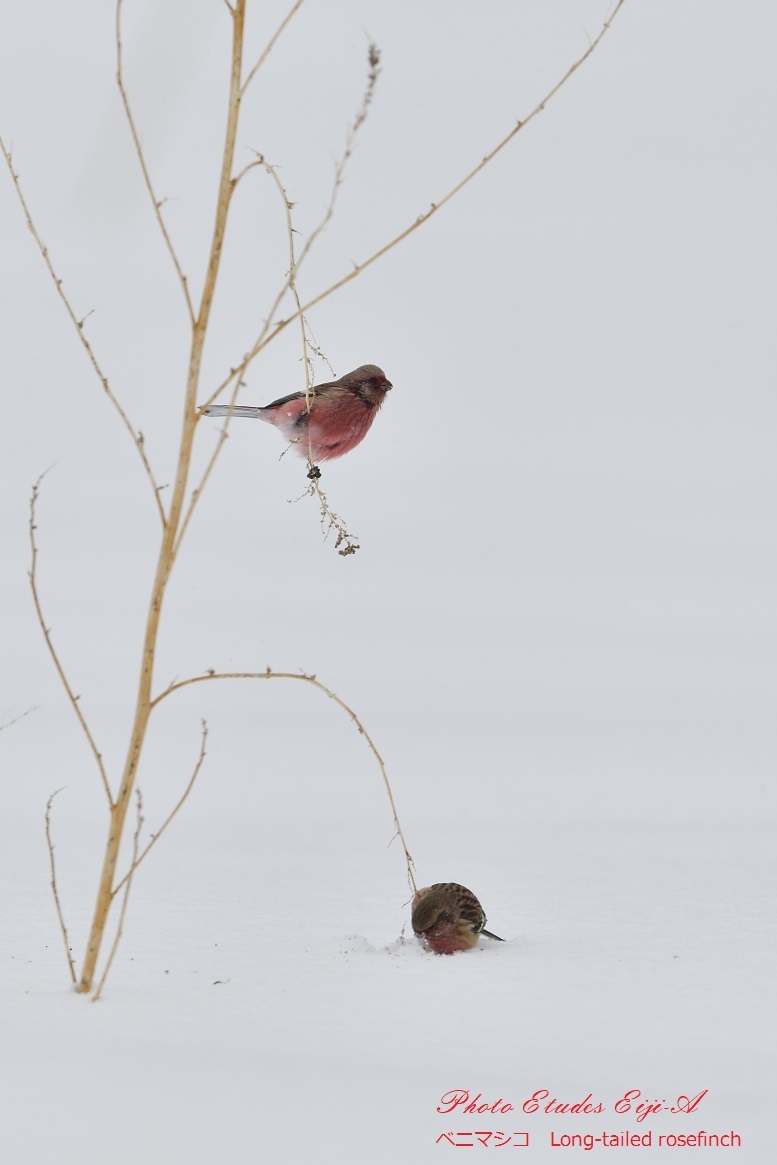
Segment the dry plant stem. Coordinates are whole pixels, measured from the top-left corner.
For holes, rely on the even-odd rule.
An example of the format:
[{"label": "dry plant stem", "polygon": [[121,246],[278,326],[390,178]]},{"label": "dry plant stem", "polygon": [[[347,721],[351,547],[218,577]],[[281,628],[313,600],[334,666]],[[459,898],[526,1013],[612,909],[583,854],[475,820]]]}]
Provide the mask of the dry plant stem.
[{"label": "dry plant stem", "polygon": [[[272,678],[276,672],[211,674],[178,683],[151,701],[151,689],[159,623],[164,596],[178,550],[194,434],[199,417],[196,402],[203,348],[218,274],[228,211],[236,180],[232,178],[236,134],[241,98],[242,47],[246,0],[235,0],[234,5],[227,3],[233,23],[232,64],[227,123],[214,230],[199,312],[192,316],[192,334],[181,435],[174,486],[167,516],[163,510],[157,485],[144,451],[142,434],[135,431],[112,392],[83,330],[84,321],[77,318],[30,216],[11,157],[1,139],[0,144],[28,225],[63,303],[105,391],[131,435],[152,486],[163,527],[163,533],[147,617],[137,700],[127,755],[117,798],[111,805],[109,834],[92,925],[78,991],[90,991],[111,905],[118,852],[151,710],[166,694],[192,683],[219,678]],[[625,1],[619,0],[596,38],[536,107],[506,135],[463,179],[408,227],[343,277],[294,310],[288,318],[275,322],[276,306],[251,348],[216,391],[211,402],[234,382],[236,395],[246,369],[262,349],[295,320],[347,284],[411,234],[458,194],[546,105],[595,50]],[[408,865],[409,881],[414,888],[411,861],[398,821],[383,762],[353,711],[312,675],[277,673],[280,678],[303,680],[318,687],[349,714],[365,737],[380,765]],[[100,763],[98,754],[53,650],[36,597],[38,616],[58,671]],[[296,3],[269,45],[268,51],[300,5]],[[247,86],[266,57],[266,52],[245,80]],[[34,523],[31,519],[31,537],[33,544],[33,580],[35,563]],[[278,300],[278,307],[291,286],[288,280]],[[158,210],[150,181],[146,184]],[[121,97],[126,100],[119,69]],[[137,833],[133,867],[137,857]]]},{"label": "dry plant stem", "polygon": [[362,100],[353,123],[347,132],[344,152],[336,165],[330,200],[323,218],[307,239],[298,256],[296,267],[299,269],[317,240],[331,220],[334,214],[338,193],[343,181],[348,163],[352,155],[358,131],[366,119],[369,107],[373,99],[379,73],[380,53],[378,46],[370,42],[368,57],[370,68],[367,84]]},{"label": "dry plant stem", "polygon": [[[309,412],[312,381],[309,356],[310,342],[296,281],[299,270],[317,240],[333,216],[338,193],[360,128],[366,119],[379,75],[380,51],[371,41],[368,52],[369,70],[367,84],[354,120],[347,133],[344,152],[336,165],[330,199],[324,216],[308,237],[298,258],[295,253],[292,213],[293,205],[275,167],[261,155],[242,169],[232,181],[235,188],[247,173],[259,167],[263,168],[273,180],[283,202],[289,248],[289,269],[285,280],[271,307],[263,332],[268,332],[285,295],[291,290],[295,301],[300,322],[307,403]],[[316,478],[312,478],[310,487],[303,496],[315,495],[319,502],[322,528],[326,534],[333,529],[337,532],[336,547],[341,556],[347,556],[359,549],[359,540],[350,534],[341,518],[330,509],[327,497]],[[198,485],[193,491],[178,540],[182,540],[199,499],[220,455],[228,433],[230,418],[228,414],[225,423]],[[302,1],[298,0],[241,89],[241,95]],[[230,405],[235,404],[241,383],[239,376],[234,382]],[[308,466],[313,469],[312,449],[309,437]],[[214,401],[226,384],[206,401],[204,408]],[[338,549],[344,541],[344,549]]]},{"label": "dry plant stem", "polygon": [[191,777],[182,795],[161,826],[138,856],[135,857],[129,871],[116,885],[113,890],[113,896],[116,896],[162,835],[174,818],[188,797],[198,776],[206,755],[206,746],[208,731],[206,722],[202,719],[202,735],[199,755]]},{"label": "dry plant stem", "polygon": [[101,754],[96,744],[79,704],[80,697],[74,694],[52,642],[50,630],[45,623],[37,587],[37,562],[38,550],[35,537],[36,523],[35,523],[37,499],[44,474],[40,476],[33,486],[30,502],[29,533],[31,550],[31,565],[28,575],[37,617],[49,652],[72,707],[83,730],[96,761],[109,806],[112,810],[114,804]]},{"label": "dry plant stem", "polygon": [[[300,302],[295,283],[296,269],[293,236],[294,232],[291,216],[292,204],[276,170],[262,155],[258,155],[256,160],[245,166],[233,179],[233,190],[248,172],[259,167],[264,169],[273,180],[283,200],[290,254],[290,263],[289,274],[280,297],[291,287],[299,309]],[[192,493],[181,527],[177,542],[176,549],[183,539],[199,499],[220,455],[227,437],[231,415],[227,414],[220,434],[198,484]],[[311,391],[311,376],[304,316],[299,315],[303,338],[303,356],[306,384],[306,396],[309,411],[309,395]],[[234,384],[229,404],[234,406],[242,382],[238,378]],[[201,408],[204,410],[218,394],[214,394]],[[312,467],[312,457],[309,450],[308,464]],[[273,310],[276,310],[281,299],[277,298]]]},{"label": "dry plant stem", "polygon": [[293,17],[302,5],[305,0],[295,0],[294,4],[274,34],[257,62],[247,75],[240,90],[240,98],[243,98],[249,86],[264,63],[280,37]]},{"label": "dry plant stem", "polygon": [[[618,1],[597,35],[589,44],[588,48],[567,70],[561,78],[524,119],[520,121],[457,184],[405,229],[361,263],[355,265],[350,272],[315,296],[285,319],[270,327],[272,316],[251,348],[207,400],[206,405],[213,403],[236,378],[241,379],[252,362],[263,349],[302,314],[329,297],[356,278],[400,243],[410,236],[459,193],[515,138],[517,134],[539,115],[573,75],[592,55],[609,29],[626,0]],[[282,293],[288,292],[288,283]]]},{"label": "dry plant stem", "polygon": [[159,514],[163,527],[166,520],[160,497],[160,491],[145,452],[143,437],[140,432],[136,431],[112,390],[106,377],[84,332],[84,319],[79,320],[63,288],[62,280],[57,275],[46,247],[35,226],[22,190],[18,173],[13,168],[12,156],[0,137],[0,147],[11,175],[28,227],[39,249],[60,298],[70,319],[74,326],[91,364],[98,377],[106,395],[116,409],[138,452],[151,485]]},{"label": "dry plant stem", "polygon": [[[274,179],[283,197],[286,210],[287,224],[292,248],[290,276],[274,304],[269,319],[273,318],[282,299],[290,285],[294,269],[293,238],[290,216],[291,204],[281,182],[272,166],[260,154],[255,161],[248,164],[232,179],[232,194],[246,174],[258,167],[263,167]],[[180,530],[175,547],[176,552],[185,535],[199,499],[220,455],[227,437],[230,419],[228,414],[218,439],[197,486],[193,490]],[[249,85],[269,55],[273,47],[304,0],[296,1],[266,47],[262,55],[247,76],[240,89],[240,99],[244,96]],[[238,376],[234,384],[230,405],[234,405],[242,382]],[[306,348],[305,350],[306,384],[309,392],[310,383]],[[210,397],[201,408],[206,409],[221,392]],[[366,113],[367,99],[360,112],[362,121]],[[315,233],[320,233],[321,225]]]},{"label": "dry plant stem", "polygon": [[27,709],[23,712],[7,721],[0,723],[0,731],[1,731],[10,727],[17,723],[33,712],[38,710],[38,706],[34,706]]},{"label": "dry plant stem", "polygon": [[[366,87],[353,123],[347,132],[344,153],[336,164],[331,194],[324,216],[308,237],[298,257],[294,259],[293,240],[293,229],[290,217],[292,205],[275,169],[260,155],[237,174],[234,180],[236,186],[248,172],[262,166],[275,182],[283,199],[292,256],[289,272],[273,302],[261,333],[255,345],[260,350],[266,337],[270,331],[281,303],[290,290],[294,293],[298,310],[297,314],[302,317],[302,309],[295,285],[296,276],[315,243],[333,217],[339,190],[344,178],[347,165],[352,155],[357,134],[366,119],[369,107],[373,99],[379,73],[380,51],[374,43],[370,43],[368,57],[370,67]],[[227,378],[205,402],[202,408],[206,408],[216,400],[235,378],[237,378],[231,402],[235,401],[240,380],[240,369],[233,369]],[[220,451],[221,441],[214,453],[214,462]],[[201,493],[205,478],[196,492]],[[209,465],[207,471],[208,476],[213,466]]]},{"label": "dry plant stem", "polygon": [[93,1002],[99,999],[116,953],[122,934],[133,874],[138,862],[139,839],[144,819],[142,815],[142,796],[139,787],[136,791],[137,805],[137,822],[133,840],[133,849],[129,875],[125,880],[125,889],[115,937],[98,986],[93,996]]},{"label": "dry plant stem", "polygon": [[77,978],[68,935],[60,902],[57,886],[54,853],[54,845],[52,840],[50,818],[53,799],[62,791],[62,787],[50,795],[46,804],[45,819],[45,832],[50,861],[51,878],[50,882],[64,944],[66,956],[72,981],[75,985]]},{"label": "dry plant stem", "polygon": [[[256,160],[246,165],[233,179],[233,190],[247,173],[259,167],[264,168],[273,180],[283,200],[290,250],[290,265],[289,274],[281,291],[274,302],[269,319],[272,319],[283,297],[289,289],[293,289],[298,308],[300,303],[294,282],[296,269],[294,257],[293,228],[291,217],[292,205],[276,170],[262,155],[258,155]],[[227,414],[223,427],[198,484],[192,493],[182,525],[178,540],[179,545],[185,534],[199,499],[221,453],[227,437],[231,416]],[[310,391],[310,374],[306,343],[303,348],[306,382],[306,397]],[[235,404],[242,381],[238,377],[234,383],[229,405]],[[201,406],[203,411],[217,398],[229,380]],[[304,317],[300,316],[304,336],[305,332]],[[269,321],[265,326],[266,330],[269,326]]]},{"label": "dry plant stem", "polygon": [[[516,135],[540,113],[571,77],[593,53],[606,33],[625,0],[617,0],[615,7],[594,40],[590,42],[587,50],[574,62],[563,76],[525,118],[519,121],[482,160],[436,203],[432,203],[428,211],[421,214],[411,225],[362,263],[354,266],[353,270],[304,305],[301,311],[306,312],[357,277],[365,270],[412,234],[451,200],[473,179],[514,139]],[[294,316],[279,323],[268,338],[268,342],[293,321]],[[244,370],[241,364],[239,371],[241,376]]]},{"label": "dry plant stem", "polygon": [[[174,548],[174,555],[176,555],[185,535],[199,499],[214,468],[228,435],[229,424],[231,417],[227,414],[223,427],[219,432],[217,441],[211,454],[198,484],[193,490],[184,516],[181,522],[179,531]],[[241,381],[236,381],[230,401],[230,406],[235,404]]]},{"label": "dry plant stem", "polygon": [[250,673],[241,672],[233,673],[224,673],[209,671],[205,674],[173,683],[151,701],[151,708],[155,707],[175,692],[194,684],[223,680],[260,680],[283,679],[307,683],[323,693],[337,704],[349,717],[365,740],[378,764],[391,807],[394,824],[404,852],[409,883],[414,894],[416,887],[413,871],[413,860],[408,850],[398,816],[390,784],[384,762],[373,741],[353,709],[342,700],[338,695],[317,679],[315,675],[304,673],[285,673],[272,671],[269,667],[264,672]]},{"label": "dry plant stem", "polygon": [[[288,285],[298,309],[298,319],[300,327],[303,365],[305,378],[305,389],[306,407],[309,415],[312,392],[312,381],[306,320],[302,308],[296,281],[297,267],[295,256],[293,219],[291,213],[293,205],[275,167],[261,157],[259,161],[274,182],[283,200],[285,213],[289,253]],[[313,468],[312,439],[309,434],[307,457],[309,468]]]},{"label": "dry plant stem", "polygon": [[245,8],[246,0],[237,0],[232,16],[233,28],[231,71],[226,130],[214,228],[200,307],[192,329],[192,339],[188,367],[181,436],[174,485],[167,522],[163,534],[151,596],[144,637],[139,687],[128,752],[115,805],[112,810],[107,844],[94,915],[78,991],[86,992],[90,990],[109,912],[120,843],[152,706],[150,696],[161,609],[175,558],[176,540],[182,516],[196,425],[199,418],[196,403],[203,349],[213,302],[233,184],[231,178],[240,105],[240,85]]},{"label": "dry plant stem", "polygon": [[162,215],[162,201],[158,200],[154,191],[124,84],[123,73],[121,27],[121,11],[123,0],[117,0],[116,9],[116,21],[117,83],[130,130],[139,164],[148,193],[151,199],[157,221],[182,288],[191,324],[194,325],[195,317],[187,280],[182,269]]},{"label": "dry plant stem", "polygon": [[346,557],[356,553],[360,548],[358,537],[349,533],[344,521],[329,505],[327,496],[320,483],[319,479],[314,477],[307,491],[301,496],[316,496],[319,502],[320,508],[319,521],[325,541],[332,531],[336,532],[335,546],[340,556]]}]

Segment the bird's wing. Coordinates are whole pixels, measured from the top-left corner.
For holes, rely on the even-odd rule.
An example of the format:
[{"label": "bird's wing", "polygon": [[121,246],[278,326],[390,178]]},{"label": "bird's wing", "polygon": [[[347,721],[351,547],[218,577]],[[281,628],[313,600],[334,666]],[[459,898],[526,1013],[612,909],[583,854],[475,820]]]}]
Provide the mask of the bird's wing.
[{"label": "bird's wing", "polygon": [[[280,398],[263,407],[267,409],[271,409],[300,400],[305,400],[305,392],[296,392]],[[311,400],[313,395],[311,394]]]}]

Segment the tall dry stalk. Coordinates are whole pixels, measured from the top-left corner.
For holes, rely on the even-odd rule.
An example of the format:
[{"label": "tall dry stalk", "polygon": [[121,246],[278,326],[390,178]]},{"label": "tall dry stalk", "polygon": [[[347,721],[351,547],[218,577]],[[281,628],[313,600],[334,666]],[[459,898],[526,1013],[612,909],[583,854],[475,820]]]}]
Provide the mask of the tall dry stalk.
[{"label": "tall dry stalk", "polygon": [[192,323],[192,336],[188,364],[179,450],[171,501],[164,525],[144,634],[140,677],[133,725],[119,790],[110,810],[109,834],[85,958],[77,990],[84,993],[90,990],[113,897],[113,885],[123,830],[151,712],[153,672],[162,606],[177,551],[177,538],[184,508],[198,413],[196,407],[203,350],[216,287],[230,202],[234,186],[232,175],[241,96],[242,57],[246,0],[237,0],[232,12],[233,30],[231,67],[226,130],[218,192],[215,223],[201,301]]},{"label": "tall dry stalk", "polygon": [[[202,295],[196,306],[164,219],[144,156],[123,79],[121,24],[122,0],[116,0],[117,81],[138,160],[155,216],[183,292],[191,326],[191,334],[175,480],[169,505],[166,510],[139,431],[134,428],[114,394],[53,265],[47,248],[34,225],[10,152],[0,138],[0,144],[26,219],[60,297],[102,386],[132,438],[153,491],[162,529],[160,544],[143,637],[141,666],[130,739],[117,793],[113,795],[98,747],[61,665],[41,609],[36,580],[37,559],[35,508],[40,482],[33,489],[30,516],[32,557],[30,580],[39,621],[54,662],[96,760],[109,808],[108,836],[90,933],[77,991],[91,992],[110,910],[120,890],[125,889],[118,931],[97,992],[101,991],[120,935],[132,874],[183,804],[204,762],[207,729],[204,723],[199,758],[181,798],[146,847],[140,848],[141,814],[140,799],[129,872],[117,878],[117,862],[150,718],[159,702],[190,684],[219,679],[293,679],[313,685],[349,715],[368,744],[380,766],[413,889],[412,862],[402,833],[383,761],[355,712],[313,675],[267,671],[251,673],[210,673],[185,679],[154,695],[152,688],[158,636],[165,595],[177,554],[201,493],[224,446],[229,418],[197,485],[187,497],[193,445],[201,413],[197,407],[202,357],[215,295],[231,199],[240,181],[254,168],[263,168],[274,180],[284,204],[291,263],[262,329],[204,404],[208,405],[227,392],[234,403],[246,370],[263,349],[296,320],[300,324],[307,392],[311,391],[308,358],[310,342],[305,320],[308,311],[346,285],[423,225],[490,164],[494,157],[538,114],[596,49],[625,0],[619,0],[595,39],[542,100],[521,120],[457,183],[406,228],[343,276],[304,302],[297,288],[297,275],[314,242],[331,218],[344,171],[373,95],[380,57],[376,46],[370,46],[368,87],[348,136],[344,153],[336,169],[331,195],[324,217],[295,257],[291,203],[274,167],[261,156],[238,172],[234,173],[234,157],[241,106],[247,89],[303,0],[295,1],[259,59],[243,78],[243,40],[247,0],[224,1],[232,22],[230,81],[215,219]],[[314,479],[311,489],[321,502],[323,519],[349,540]],[[67,935],[57,894],[50,831],[50,799],[46,816],[55,897],[67,949]],[[281,320],[277,315],[288,294],[293,298],[292,307]],[[355,544],[346,540],[346,553],[352,553]]]}]

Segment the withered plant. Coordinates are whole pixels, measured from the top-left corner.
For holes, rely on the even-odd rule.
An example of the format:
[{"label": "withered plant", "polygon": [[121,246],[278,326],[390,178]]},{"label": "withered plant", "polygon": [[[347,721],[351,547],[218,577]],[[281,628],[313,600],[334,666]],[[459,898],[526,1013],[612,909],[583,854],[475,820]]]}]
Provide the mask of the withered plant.
[{"label": "withered plant", "polygon": [[[206,756],[207,726],[203,721],[199,757],[177,803],[145,846],[141,842],[143,815],[137,777],[150,720],[161,703],[188,686],[227,680],[288,680],[314,686],[351,718],[372,752],[388,792],[395,828],[403,848],[411,888],[415,888],[412,863],[399,822],[383,760],[354,710],[313,674],[262,671],[237,673],[211,671],[180,680],[161,690],[154,682],[157,645],[166,591],[182,543],[203,492],[223,450],[229,426],[229,415],[200,478],[191,486],[192,454],[204,408],[221,398],[236,402],[248,368],[288,327],[298,327],[308,400],[313,390],[310,357],[313,347],[307,324],[307,315],[420,229],[480,173],[538,115],[596,49],[625,0],[619,0],[598,34],[547,94],[492,147],[473,168],[392,239],[305,301],[298,289],[299,270],[335,213],[338,193],[375,93],[380,70],[380,51],[374,43],[369,46],[367,85],[335,170],[326,210],[319,224],[297,248],[292,204],[276,166],[258,152],[243,168],[235,169],[235,154],[242,106],[261,67],[304,2],[295,0],[259,58],[246,70],[243,58],[247,0],[225,0],[225,16],[232,24],[229,91],[215,217],[201,294],[196,301],[164,216],[164,201],[157,195],[125,84],[122,54],[122,0],[116,7],[117,82],[135,153],[156,223],[179,284],[191,328],[183,378],[180,439],[171,491],[165,502],[141,432],[118,399],[87,332],[86,320],[78,315],[34,219],[9,147],[0,139],[1,148],[28,227],[101,387],[111,402],[136,449],[153,496],[161,536],[140,650],[141,661],[129,743],[120,775],[112,779],[56,649],[42,609],[38,581],[36,509],[43,478],[33,485],[29,523],[31,554],[29,576],[36,612],[50,655],[91,750],[105,798],[108,819],[107,840],[90,932],[79,975],[71,953],[56,881],[51,826],[52,795],[46,807],[45,824],[51,862],[51,881],[71,975],[77,991],[99,997],[120,938],[133,874],[159,840],[188,797]],[[201,361],[209,328],[232,199],[238,186],[257,168],[268,173],[282,202],[288,240],[289,265],[260,330],[214,388],[201,397]],[[337,551],[345,557],[356,552],[359,543],[330,505],[314,473],[308,490],[318,504],[325,531],[334,530]],[[121,871],[117,862],[134,791],[136,795],[137,817],[128,869]],[[110,912],[117,899],[120,904],[115,934],[99,980],[96,974]]]}]

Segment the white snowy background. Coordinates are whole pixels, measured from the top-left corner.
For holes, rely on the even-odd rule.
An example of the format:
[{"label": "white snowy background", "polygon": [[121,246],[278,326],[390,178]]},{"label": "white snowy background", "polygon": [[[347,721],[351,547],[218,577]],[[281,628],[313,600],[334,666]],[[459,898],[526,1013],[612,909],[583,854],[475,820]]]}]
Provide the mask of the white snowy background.
[{"label": "white snowy background", "polygon": [[[97,1005],[72,993],[51,898],[42,820],[47,795],[63,785],[53,816],[60,889],[75,954],[82,959],[104,845],[105,803],[93,762],[46,653],[28,590],[30,485],[49,466],[38,509],[39,584],[47,622],[115,782],[126,746],[159,524],[136,453],[102,393],[27,231],[7,172],[0,173],[2,406],[0,723],[35,709],[0,734],[0,1157],[4,1163],[406,1161],[456,1159],[442,1132],[528,1131],[521,1161],[556,1161],[550,1134],[653,1131],[653,1149],[593,1149],[588,1160],[702,1160],[713,1149],[657,1149],[658,1134],[737,1131],[736,1161],[769,1162],[774,1138],[775,375],[775,7],[769,2],[628,0],[594,57],[477,181],[399,249],[309,316],[336,374],[376,361],[396,386],[363,446],[325,469],[323,485],[363,547],[346,560],[321,535],[303,471],[270,427],[237,422],[176,568],[164,611],[156,684],[207,670],[308,669],[354,706],[385,759],[420,884],[455,879],[473,888],[505,943],[444,959],[422,952],[409,933],[408,883],[378,768],[353,723],[319,692],[291,682],[199,685],[170,699],[153,723],[140,770],[147,831],[154,832],[190,776],[206,717],[209,755],[189,802],[137,875],[115,967]],[[308,2],[278,44],[246,99],[237,159],[259,150],[281,167],[303,237],[325,210],[333,167],[364,86],[368,37],[383,50],[383,73],[331,226],[300,277],[307,298],[370,254],[446,192],[561,76],[608,15],[600,0]],[[182,297],[151,215],[116,92],[112,4],[77,0],[66,5],[6,5],[0,17],[0,122],[43,239],[108,374],[164,483],[172,476],[188,347]],[[231,22],[219,0],[126,0],[126,78],[157,190],[195,294],[201,288],[223,133]],[[281,205],[269,179],[257,172],[235,196],[203,382],[212,385],[249,345],[288,264]],[[292,328],[251,368],[244,403],[263,403],[302,386],[298,333]],[[437,1113],[442,1093],[455,1088],[515,1106],[502,1116]],[[620,1115],[613,1106],[632,1088],[662,1108],[708,1089],[694,1114]],[[253,62],[286,9],[277,1],[251,5],[245,60]],[[569,1104],[591,1095],[602,1116],[525,1114],[520,1107],[539,1088]],[[196,464],[204,465],[218,429],[201,425]]]}]

